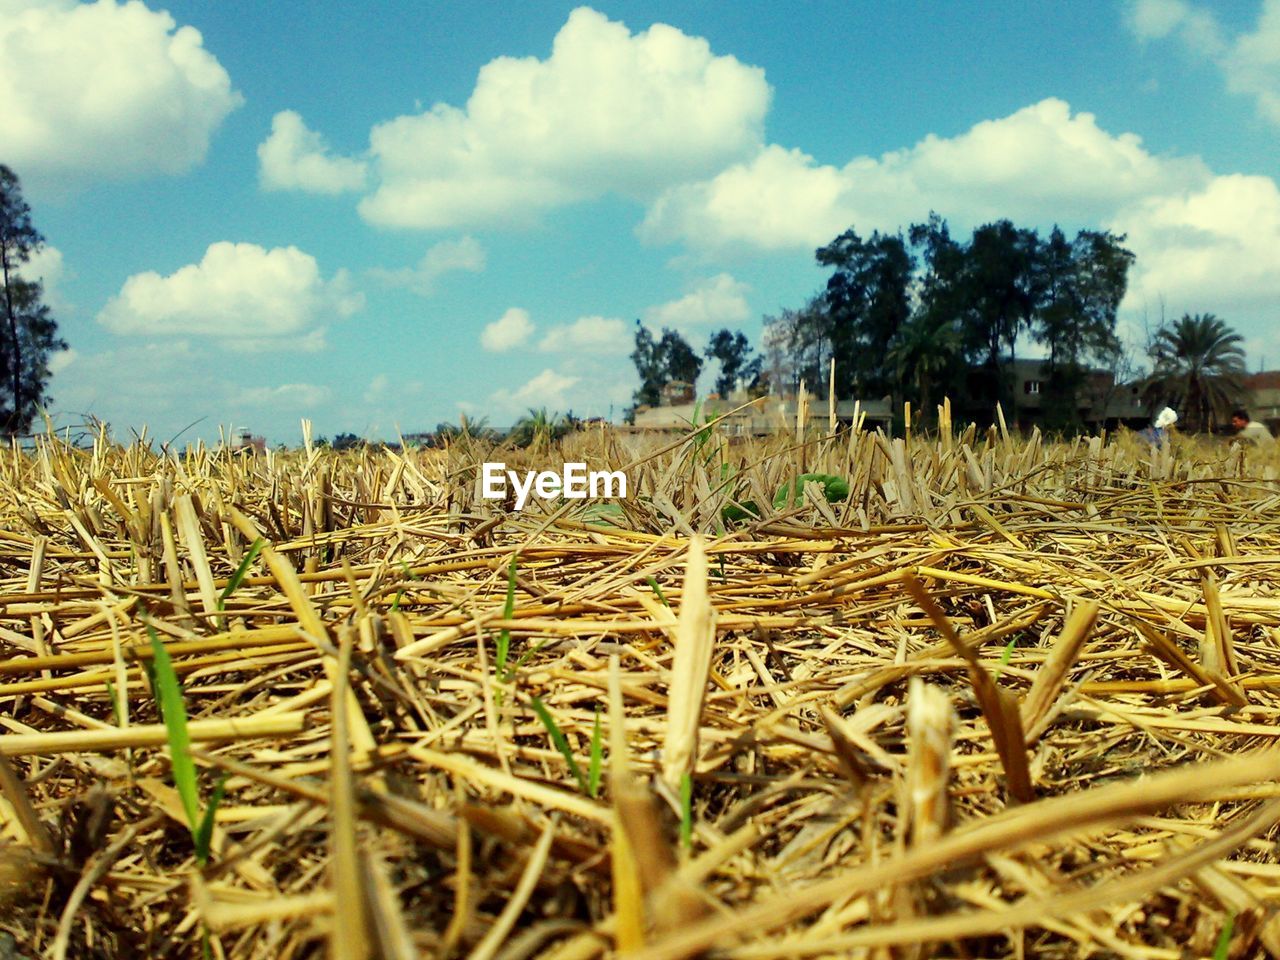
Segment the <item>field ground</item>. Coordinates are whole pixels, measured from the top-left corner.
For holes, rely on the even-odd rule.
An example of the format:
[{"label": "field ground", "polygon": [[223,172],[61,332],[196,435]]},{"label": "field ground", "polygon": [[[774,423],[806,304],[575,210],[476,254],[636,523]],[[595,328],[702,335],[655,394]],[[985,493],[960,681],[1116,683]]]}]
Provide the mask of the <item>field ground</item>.
[{"label": "field ground", "polygon": [[[0,924],[22,957],[404,958],[413,956],[686,958],[711,950],[733,957],[1253,957],[1280,954],[1280,750],[1280,456],[1184,439],[1156,452],[1128,438],[1050,443],[972,431],[892,441],[869,433],[728,445],[711,428],[641,451],[602,431],[524,452],[464,442],[443,451],[243,454],[197,449],[176,457],[102,442],[86,451],[49,439],[0,459]],[[627,501],[534,501],[521,513],[476,497],[475,475],[484,460],[557,468],[567,460],[628,473]],[[789,497],[783,486],[800,473],[838,477]]]}]

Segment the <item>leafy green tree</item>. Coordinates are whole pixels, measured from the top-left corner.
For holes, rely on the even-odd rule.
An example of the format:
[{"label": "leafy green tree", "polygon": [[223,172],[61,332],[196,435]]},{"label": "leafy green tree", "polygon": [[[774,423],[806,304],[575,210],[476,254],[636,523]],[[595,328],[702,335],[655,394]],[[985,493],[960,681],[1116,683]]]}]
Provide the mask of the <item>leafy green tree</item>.
[{"label": "leafy green tree", "polygon": [[659,403],[662,387],[665,383],[665,363],[657,342],[648,328],[636,319],[635,346],[630,358],[636,367],[641,384],[633,396],[635,406],[643,405],[655,406]]},{"label": "leafy green tree", "polygon": [[839,394],[913,399],[927,411],[944,392],[960,402],[973,401],[989,409],[998,400],[1016,419],[1017,395],[1012,389],[1011,368],[1028,336],[1048,349],[1050,373],[1041,409],[1065,426],[1079,419],[1079,399],[1092,365],[1114,366],[1119,344],[1115,333],[1116,313],[1125,293],[1133,255],[1123,247],[1124,237],[1098,231],[1082,231],[1071,241],[1056,227],[1046,239],[1005,219],[977,227],[966,242],[953,237],[944,218],[932,212],[926,222],[912,225],[904,236],[875,233],[865,241],[851,228],[817,252],[818,263],[835,268],[822,294],[807,308],[766,319],[765,343],[771,382],[794,389],[801,378],[815,385],[826,382],[826,360],[836,358],[836,387]]},{"label": "leafy green tree", "polygon": [[763,360],[760,356],[752,358],[750,343],[742,332],[732,332],[727,329],[721,329],[710,336],[705,355],[708,359],[720,361],[720,371],[715,383],[715,390],[723,397],[727,397],[741,380],[749,387],[754,386],[760,377]]},{"label": "leafy green tree", "polygon": [[1088,368],[1093,365],[1113,366],[1122,346],[1115,332],[1117,312],[1127,288],[1127,275],[1135,256],[1121,245],[1125,238],[1105,232],[1082,230],[1071,243],[1056,226],[1039,250],[1040,298],[1031,329],[1038,342],[1049,349],[1049,375],[1042,401],[1047,425],[1060,429],[1075,429],[1080,426],[1078,397],[1086,385]]},{"label": "leafy green tree", "polygon": [[658,346],[659,353],[663,360],[667,383],[677,380],[694,384],[700,374],[703,362],[696,352],[678,332],[664,328]]},{"label": "leafy green tree", "polygon": [[[702,367],[702,360],[678,332],[663,327],[660,339],[655,340],[651,331],[636,320],[635,347],[630,357],[636,367],[641,385],[633,396],[634,405],[646,404],[652,407],[660,402],[662,386],[677,380],[695,384]],[[628,419],[634,419],[634,406],[628,414]]]},{"label": "leafy green tree", "polygon": [[18,177],[10,168],[0,163],[0,320],[4,324],[0,329],[0,423],[9,435],[27,432],[40,407],[46,403],[45,389],[50,374],[48,363],[50,354],[67,346],[57,335],[57,326],[48,307],[43,303],[41,282],[25,279],[19,271],[43,245],[44,239],[32,223],[29,206],[23,198]]},{"label": "leafy green tree", "polygon": [[[855,392],[874,395],[892,390],[894,382],[886,373],[883,362],[890,345],[911,314],[910,287],[916,262],[902,236],[874,233],[865,241],[850,229],[815,253],[819,265],[836,268],[827,282],[824,298],[828,335],[836,365],[835,380],[836,393],[847,396]],[[819,370],[814,383],[825,383],[825,371]]]},{"label": "leafy green tree", "polygon": [[933,418],[933,407],[943,392],[961,382],[963,369],[962,337],[959,327],[951,321],[938,319],[929,313],[921,312],[902,327],[886,355],[887,365],[893,376],[897,393],[913,400],[926,418]]},{"label": "leafy green tree", "polygon": [[1009,371],[1017,356],[1017,343],[1022,333],[1029,329],[1039,298],[1039,272],[1037,268],[1038,237],[1034,230],[1020,229],[1006,219],[976,228],[966,250],[961,297],[967,308],[962,318],[968,355],[982,366],[983,391],[998,399],[1006,411],[1012,411],[1016,421],[1017,398]]},{"label": "leafy green tree", "polygon": [[1148,351],[1154,365],[1144,393],[1150,406],[1168,404],[1178,410],[1184,424],[1191,430],[1212,430],[1220,422],[1226,420],[1231,407],[1238,402],[1244,391],[1243,378],[1246,372],[1242,337],[1223,321],[1212,314],[1183,315],[1180,319],[1159,328]]}]

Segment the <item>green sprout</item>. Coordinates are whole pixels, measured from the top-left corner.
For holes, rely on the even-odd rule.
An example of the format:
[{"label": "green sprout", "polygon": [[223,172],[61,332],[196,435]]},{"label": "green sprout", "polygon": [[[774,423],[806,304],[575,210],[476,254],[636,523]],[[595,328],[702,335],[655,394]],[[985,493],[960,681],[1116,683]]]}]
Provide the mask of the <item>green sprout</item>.
[{"label": "green sprout", "polygon": [[168,652],[152,627],[147,625],[153,655],[149,672],[162,721],[166,727],[172,778],[187,818],[197,863],[201,866],[208,864],[215,814],[225,794],[225,776],[216,784],[203,815],[200,810],[197,770],[190,750],[191,742],[187,724],[187,714],[183,689]]},{"label": "green sprout", "polygon": [[225,603],[246,577],[251,566],[261,551],[265,544],[264,538],[259,537],[253,543],[237,567],[218,599],[217,604],[219,611],[225,610]]},{"label": "green sprout", "polygon": [[534,711],[546,729],[553,744],[567,762],[574,777],[583,793],[592,795],[589,782],[582,772],[564,735],[547,709],[540,699],[536,696],[531,698],[531,704]]}]

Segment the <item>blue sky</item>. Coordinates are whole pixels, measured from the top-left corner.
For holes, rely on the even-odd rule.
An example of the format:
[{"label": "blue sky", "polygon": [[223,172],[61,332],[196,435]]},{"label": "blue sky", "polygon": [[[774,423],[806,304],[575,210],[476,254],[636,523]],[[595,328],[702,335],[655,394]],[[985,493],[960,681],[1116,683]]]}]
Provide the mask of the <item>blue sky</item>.
[{"label": "blue sky", "polygon": [[27,272],[43,277],[70,351],[55,358],[54,411],[60,425],[94,414],[123,438],[145,425],[162,441],[198,420],[182,438],[216,437],[219,425],[247,426],[275,441],[296,442],[304,415],[326,436],[346,431],[384,439],[468,414],[506,425],[530,406],[618,417],[636,385],[628,354],[635,320],[678,328],[696,345],[722,325],[759,337],[762,317],[801,304],[825,282],[812,251],[846,228],[896,230],[937,210],[960,232],[1005,215],[1022,225],[1105,228],[1126,234],[1138,258],[1121,322],[1134,339],[1163,313],[1215,312],[1246,335],[1251,368],[1280,366],[1280,0],[1027,3],[763,3],[433,4],[77,3],[64,0],[0,0],[0,159],[18,172],[48,247]]}]

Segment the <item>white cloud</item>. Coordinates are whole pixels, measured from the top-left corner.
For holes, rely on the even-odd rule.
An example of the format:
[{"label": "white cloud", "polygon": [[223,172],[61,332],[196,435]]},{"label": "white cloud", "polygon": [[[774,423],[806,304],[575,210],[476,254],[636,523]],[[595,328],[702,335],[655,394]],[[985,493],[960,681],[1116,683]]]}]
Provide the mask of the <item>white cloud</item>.
[{"label": "white cloud", "polygon": [[468,235],[456,240],[441,241],[430,247],[415,267],[390,270],[383,268],[371,268],[369,275],[391,286],[402,287],[424,297],[434,294],[438,279],[446,273],[460,271],[477,273],[484,270],[486,263],[486,254],[483,246],[478,240]]},{"label": "white cloud", "polygon": [[[69,359],[60,354],[51,355],[51,369],[56,362],[62,369],[55,369],[51,388],[57,411],[98,415],[122,428],[150,426],[173,431],[203,415],[218,415],[214,408],[226,398],[227,384],[186,340],[167,340],[163,343],[127,342],[99,353],[67,351],[73,354]],[[121,375],[133,371],[139,375]]]},{"label": "white cloud", "polygon": [[45,243],[31,253],[28,259],[19,269],[19,273],[27,280],[41,283],[46,293],[61,280],[64,270],[64,258],[60,250],[52,245]]},{"label": "white cloud", "polygon": [[1280,125],[1280,0],[1262,0],[1255,29],[1232,36],[1221,24],[1213,8],[1183,0],[1136,0],[1130,4],[1127,21],[1131,30],[1142,42],[1176,37],[1192,55],[1213,61],[1223,74],[1229,91],[1253,97],[1261,116]]},{"label": "white cloud", "polygon": [[570,324],[561,325],[549,329],[539,344],[539,350],[546,352],[566,352],[600,354],[626,353],[632,343],[626,323],[621,319],[598,316],[584,316]]},{"label": "white cloud", "polygon": [[351,405],[339,402],[330,388],[305,382],[277,382],[253,359],[234,365],[212,363],[205,345],[182,339],[167,338],[161,341],[119,340],[103,352],[81,351],[54,376],[51,384],[55,416],[60,423],[79,423],[84,413],[99,417],[114,425],[116,438],[127,441],[132,431],[149,427],[149,435],[161,443],[179,435],[179,446],[200,437],[217,442],[219,425],[236,424],[275,440],[289,439],[297,443],[299,418],[304,415],[314,418],[319,434],[353,427],[339,422]]},{"label": "white cloud", "polygon": [[282,409],[301,411],[312,409],[322,404],[328,399],[330,389],[326,387],[303,383],[290,383],[277,386],[259,386],[243,388],[235,399],[239,404],[269,408],[273,410]]},{"label": "white cloud", "polygon": [[112,0],[86,4],[60,0],[7,0],[0,23],[0,141],[4,146],[4,162],[21,171],[27,184],[62,191],[96,179],[114,179],[184,172],[203,161],[213,131],[243,101],[220,62],[204,48],[201,33],[189,26],[178,27],[169,13],[152,11],[139,1],[119,4]]},{"label": "white cloud", "polygon": [[72,348],[68,348],[50,354],[48,360],[48,369],[51,375],[57,375],[71,366],[75,363],[79,356],[76,350]]},{"label": "white cloud", "polygon": [[492,352],[503,352],[512,350],[526,343],[534,333],[534,326],[526,310],[514,307],[507,310],[501,318],[485,326],[481,334],[480,341],[484,350]]},{"label": "white cloud", "polygon": [[364,305],[362,295],[352,292],[347,271],[339,270],[330,281],[323,279],[314,257],[292,246],[267,250],[256,244],[221,242],[211,244],[199,264],[190,264],[165,277],[151,271],[130,276],[98,316],[98,321],[115,333],[134,335],[197,335],[220,339],[236,349],[317,349],[323,346],[323,322],[352,315]]},{"label": "white cloud", "polygon": [[364,161],[332,155],[323,138],[306,126],[301,116],[295,110],[280,111],[274,116],[270,135],[258,147],[260,182],[265,190],[298,190],[311,193],[332,194],[361,190],[365,185],[368,167]]},{"label": "white cloud", "polygon": [[1212,14],[1197,8],[1185,0],[1135,0],[1129,4],[1127,19],[1131,30],[1140,40],[1147,41],[1162,39],[1176,33],[1189,48],[1205,55],[1218,55],[1227,47],[1220,27]]},{"label": "white cloud", "polygon": [[616,191],[631,196],[646,196],[667,185],[708,174],[759,149],[770,93],[762,70],[713,53],[706,41],[659,23],[638,34],[586,7],[575,9],[555,38],[549,59],[501,57],[483,66],[464,109],[440,102],[424,113],[395,118],[371,130],[371,154],[381,184],[359,207],[369,222],[396,227],[434,228],[526,218],[559,205]]},{"label": "white cloud", "polygon": [[639,233],[652,242],[682,241],[693,248],[811,249],[854,224],[865,233],[874,228],[894,230],[937,209],[959,223],[977,223],[1002,216],[1021,221],[1058,220],[1092,222],[1114,211],[1119,203],[1202,181],[1208,174],[1202,162],[1191,158],[1160,158],[1149,153],[1135,134],[1112,135],[1101,129],[1091,113],[1072,113],[1067,103],[1052,97],[997,120],[982,121],[954,139],[929,135],[914,146],[875,158],[859,156],[842,167],[819,165],[803,152],[770,145],[749,161],[733,165],[710,180],[682,185],[665,192],[651,207]]},{"label": "white cloud", "polygon": [[1280,0],[1265,0],[1255,31],[1237,36],[1232,50],[1223,58],[1222,65],[1227,75],[1229,90],[1255,96],[1260,112],[1273,123],[1280,124]]},{"label": "white cloud", "polygon": [[570,408],[567,392],[579,382],[579,378],[562,374],[548,368],[543,371],[515,390],[500,389],[493,394],[492,401],[497,408],[507,413],[531,407],[563,412]]},{"label": "white cloud", "polygon": [[1270,177],[1230,175],[1215,177],[1201,189],[1151,198],[1120,212],[1107,226],[1128,235],[1127,245],[1137,253],[1127,304],[1137,309],[1164,301],[1175,315],[1210,311],[1230,321],[1271,313],[1280,297],[1280,190]]},{"label": "white cloud", "polygon": [[736,325],[750,317],[750,310],[745,296],[750,287],[726,273],[722,273],[705,281],[683,297],[646,310],[644,316],[647,323],[656,326],[683,329],[713,325]]},{"label": "white cloud", "polygon": [[62,314],[71,312],[71,306],[61,294],[60,284],[66,273],[63,254],[59,249],[45,242],[32,253],[27,262],[23,264],[19,270],[20,275],[26,280],[40,283],[42,288],[42,301],[56,313]]}]

